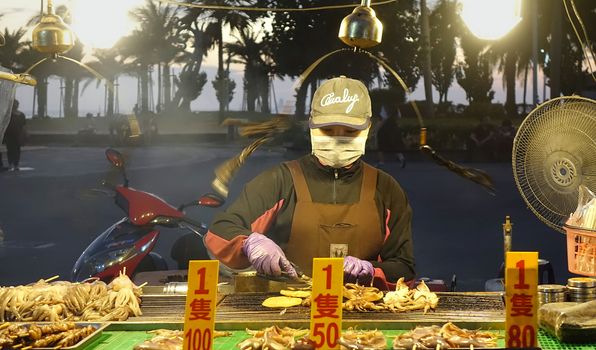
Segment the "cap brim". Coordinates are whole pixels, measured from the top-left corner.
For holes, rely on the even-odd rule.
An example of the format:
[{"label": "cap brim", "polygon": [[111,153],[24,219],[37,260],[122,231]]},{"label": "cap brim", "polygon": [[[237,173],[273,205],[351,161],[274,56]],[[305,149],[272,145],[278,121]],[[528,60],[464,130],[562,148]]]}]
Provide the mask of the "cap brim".
[{"label": "cap brim", "polygon": [[328,115],[324,116],[316,116],[316,123],[313,117],[309,118],[309,125],[310,129],[336,125],[344,126],[359,130],[363,130],[369,127],[371,123],[371,119],[367,117],[363,123],[361,123],[364,118],[358,117],[350,117],[343,115]]}]

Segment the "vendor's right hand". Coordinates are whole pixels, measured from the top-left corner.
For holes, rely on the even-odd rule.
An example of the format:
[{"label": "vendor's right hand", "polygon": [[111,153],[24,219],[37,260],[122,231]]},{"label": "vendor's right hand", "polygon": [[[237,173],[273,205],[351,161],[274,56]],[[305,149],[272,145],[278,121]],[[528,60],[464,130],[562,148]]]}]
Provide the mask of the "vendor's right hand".
[{"label": "vendor's right hand", "polygon": [[290,277],[297,277],[297,272],[289,261],[280,247],[274,242],[263,234],[257,233],[253,233],[244,241],[242,250],[247,257],[249,261],[258,273],[273,276],[280,276],[284,272]]}]

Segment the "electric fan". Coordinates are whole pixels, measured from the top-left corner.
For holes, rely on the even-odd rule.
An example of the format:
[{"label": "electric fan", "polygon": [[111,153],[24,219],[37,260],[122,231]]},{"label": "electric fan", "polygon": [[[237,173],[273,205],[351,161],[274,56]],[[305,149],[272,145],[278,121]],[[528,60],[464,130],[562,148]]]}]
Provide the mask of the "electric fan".
[{"label": "electric fan", "polygon": [[[540,220],[553,229],[567,234],[569,271],[580,274],[592,275],[596,261],[596,232],[564,226],[566,219],[576,210],[578,204],[579,186],[583,185],[592,191],[596,190],[596,101],[578,96],[565,96],[550,100],[536,107],[521,124],[513,142],[512,163],[514,178],[519,191],[529,208]],[[590,268],[586,270],[577,270],[576,261],[579,257],[584,262],[588,261]]]}]

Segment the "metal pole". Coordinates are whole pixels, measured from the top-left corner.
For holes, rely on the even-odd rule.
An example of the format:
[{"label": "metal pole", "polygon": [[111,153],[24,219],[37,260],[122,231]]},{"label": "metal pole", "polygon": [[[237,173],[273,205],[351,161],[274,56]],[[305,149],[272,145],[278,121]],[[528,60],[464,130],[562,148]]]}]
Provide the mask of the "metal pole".
[{"label": "metal pole", "polygon": [[537,0],[531,0],[532,16],[532,52],[533,70],[532,74],[533,88],[533,104],[536,105],[538,104],[538,82],[537,78],[538,74],[538,27]]}]

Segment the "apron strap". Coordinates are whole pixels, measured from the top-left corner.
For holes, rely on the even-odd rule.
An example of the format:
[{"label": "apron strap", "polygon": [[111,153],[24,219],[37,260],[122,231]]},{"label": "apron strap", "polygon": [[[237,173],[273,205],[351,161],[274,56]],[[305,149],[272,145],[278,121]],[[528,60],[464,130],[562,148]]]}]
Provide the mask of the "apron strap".
[{"label": "apron strap", "polygon": [[289,169],[292,177],[295,190],[296,191],[297,201],[312,202],[310,192],[304,175],[298,160],[292,160],[285,163]]},{"label": "apron strap", "polygon": [[363,174],[362,185],[360,195],[360,201],[365,200],[374,200],[377,184],[377,180],[378,170],[375,168],[369,165],[362,161],[363,170]]}]

